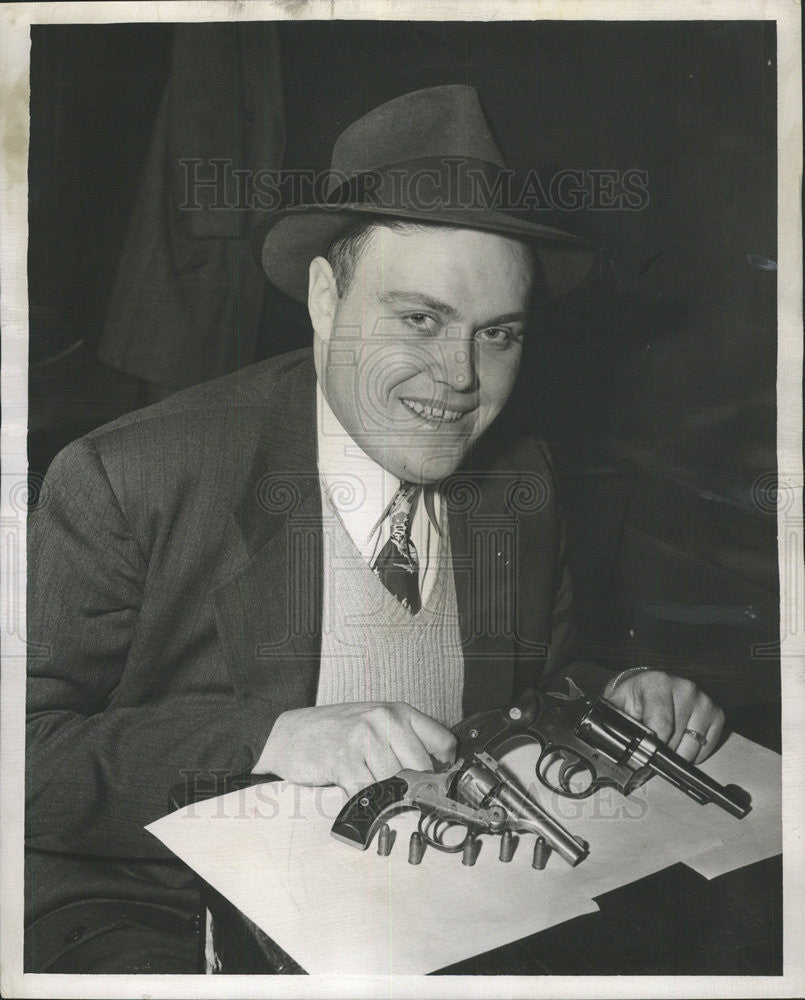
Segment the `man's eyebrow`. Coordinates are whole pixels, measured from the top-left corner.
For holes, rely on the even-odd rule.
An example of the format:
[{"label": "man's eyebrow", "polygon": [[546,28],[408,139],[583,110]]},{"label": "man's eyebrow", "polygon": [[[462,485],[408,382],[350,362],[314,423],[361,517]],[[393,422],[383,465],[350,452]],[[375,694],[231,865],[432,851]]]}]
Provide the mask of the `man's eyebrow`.
[{"label": "man's eyebrow", "polygon": [[458,311],[452,306],[421,292],[413,291],[386,291],[378,294],[379,301],[385,304],[390,304],[402,302],[414,302],[420,304],[449,318],[453,319],[458,316]]},{"label": "man's eyebrow", "polygon": [[504,314],[488,321],[483,324],[483,326],[493,326],[498,324],[524,321],[527,315],[523,312],[511,312],[513,313]]},{"label": "man's eyebrow", "polygon": [[[421,292],[413,291],[387,291],[378,294],[378,300],[385,304],[393,304],[403,302],[420,304],[451,319],[457,318],[458,310],[450,305]],[[526,313],[517,311],[495,317],[485,322],[482,326],[490,326],[503,323],[522,321],[526,319]]]}]

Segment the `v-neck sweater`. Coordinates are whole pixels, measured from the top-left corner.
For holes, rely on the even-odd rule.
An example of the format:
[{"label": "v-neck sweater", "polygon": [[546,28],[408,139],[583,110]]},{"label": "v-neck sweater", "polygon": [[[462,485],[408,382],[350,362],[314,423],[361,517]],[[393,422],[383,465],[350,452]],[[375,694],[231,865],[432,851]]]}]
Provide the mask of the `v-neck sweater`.
[{"label": "v-neck sweater", "polygon": [[321,658],[316,705],[361,701],[405,702],[449,727],[461,720],[464,666],[456,596],[450,557],[449,532],[441,532],[436,579],[420,611],[412,615],[387,589],[365,561],[329,500],[326,489],[322,489],[324,552],[323,606]]}]

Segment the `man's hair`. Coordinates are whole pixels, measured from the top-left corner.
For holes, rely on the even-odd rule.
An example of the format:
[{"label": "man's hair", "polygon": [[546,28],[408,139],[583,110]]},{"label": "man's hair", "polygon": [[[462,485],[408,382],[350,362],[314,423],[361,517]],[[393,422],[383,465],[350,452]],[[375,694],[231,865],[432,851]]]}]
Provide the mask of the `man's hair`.
[{"label": "man's hair", "polygon": [[[361,219],[342,231],[331,243],[326,254],[326,258],[332,267],[339,297],[343,298],[351,288],[357,264],[364,249],[375,231],[382,228],[387,228],[397,232],[443,230],[457,228],[447,224],[416,221],[393,218],[372,218],[368,220]],[[533,245],[523,240],[517,240],[525,252],[535,280],[535,288],[539,288],[541,281],[541,272]]]}]

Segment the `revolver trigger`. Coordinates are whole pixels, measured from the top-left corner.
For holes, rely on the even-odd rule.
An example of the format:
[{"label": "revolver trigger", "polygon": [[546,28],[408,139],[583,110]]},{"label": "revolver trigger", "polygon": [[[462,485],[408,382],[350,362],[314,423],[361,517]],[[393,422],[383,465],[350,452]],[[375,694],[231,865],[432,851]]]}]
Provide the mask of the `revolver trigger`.
[{"label": "revolver trigger", "polygon": [[564,790],[569,792],[573,790],[569,782],[576,775],[584,772],[588,769],[586,763],[578,757],[574,755],[568,755],[563,761],[558,773],[558,780],[561,786]]}]

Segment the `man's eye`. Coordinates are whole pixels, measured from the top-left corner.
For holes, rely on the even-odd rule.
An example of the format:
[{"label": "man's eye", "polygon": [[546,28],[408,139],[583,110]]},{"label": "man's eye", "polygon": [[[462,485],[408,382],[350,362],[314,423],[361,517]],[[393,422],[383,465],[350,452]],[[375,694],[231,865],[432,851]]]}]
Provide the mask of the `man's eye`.
[{"label": "man's eye", "polygon": [[431,315],[423,313],[407,314],[404,318],[407,324],[420,332],[430,333],[435,331],[437,326],[436,320]]},{"label": "man's eye", "polygon": [[503,347],[507,346],[512,343],[517,339],[511,330],[507,328],[490,328],[478,332],[477,337],[481,342],[492,346]]}]

